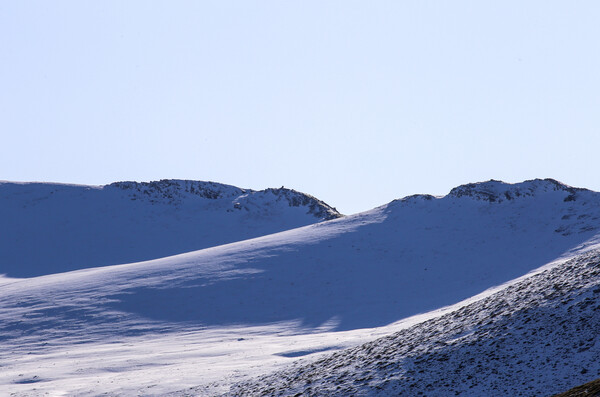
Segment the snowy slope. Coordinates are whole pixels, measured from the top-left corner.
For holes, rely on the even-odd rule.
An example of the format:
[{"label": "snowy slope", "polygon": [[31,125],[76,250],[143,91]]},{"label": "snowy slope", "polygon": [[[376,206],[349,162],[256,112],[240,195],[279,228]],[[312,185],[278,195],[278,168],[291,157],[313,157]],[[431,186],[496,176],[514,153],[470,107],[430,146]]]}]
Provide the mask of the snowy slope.
[{"label": "snowy slope", "polygon": [[163,180],[149,183],[119,182],[104,186],[87,186],[41,183],[16,183],[0,182],[0,274],[4,273],[11,277],[29,277],[91,267],[125,263],[158,258],[268,234],[338,217],[337,211],[311,196],[288,189],[271,189],[256,191],[210,182],[175,180]]},{"label": "snowy slope", "polygon": [[412,196],[367,212],[254,239],[146,262],[88,269],[20,280],[6,279],[0,290],[0,387],[20,395],[36,392],[94,395],[101,392],[161,395],[170,391],[201,385],[195,391],[208,394],[226,390],[230,384],[284,365],[300,357],[316,357],[381,336],[427,318],[439,316],[443,310],[387,326],[387,324],[461,301],[553,261],[580,253],[600,229],[600,194],[570,187],[548,180],[536,180],[514,185],[493,181],[459,187],[445,197]]},{"label": "snowy slope", "polygon": [[467,305],[440,317],[423,322],[401,331],[354,348],[335,353],[308,364],[297,364],[285,370],[248,382],[237,384],[227,393],[231,395],[280,395],[375,396],[379,395],[484,396],[549,396],[597,378],[600,372],[600,249],[596,249],[540,273],[526,278],[486,298]]}]

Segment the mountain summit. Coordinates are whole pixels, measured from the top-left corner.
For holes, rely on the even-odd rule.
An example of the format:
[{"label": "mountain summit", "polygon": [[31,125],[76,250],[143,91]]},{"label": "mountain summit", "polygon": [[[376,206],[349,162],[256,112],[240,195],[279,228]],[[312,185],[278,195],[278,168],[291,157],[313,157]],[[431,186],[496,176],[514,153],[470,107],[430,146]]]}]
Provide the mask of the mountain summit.
[{"label": "mountain summit", "polygon": [[530,197],[551,192],[562,192],[565,196],[564,201],[572,201],[576,199],[578,192],[589,192],[587,189],[575,188],[552,179],[538,179],[530,180],[515,184],[511,184],[493,179],[485,182],[465,184],[452,189],[448,195],[456,198],[466,196],[481,200],[492,202],[499,202],[517,199],[521,197]]}]

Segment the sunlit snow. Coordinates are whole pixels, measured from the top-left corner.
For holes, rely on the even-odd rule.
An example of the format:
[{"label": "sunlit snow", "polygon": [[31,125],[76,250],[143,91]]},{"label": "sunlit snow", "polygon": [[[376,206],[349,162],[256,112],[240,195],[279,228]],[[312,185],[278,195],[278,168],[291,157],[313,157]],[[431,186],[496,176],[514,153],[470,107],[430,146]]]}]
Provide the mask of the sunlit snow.
[{"label": "sunlit snow", "polygon": [[[493,182],[459,187],[446,197],[415,196],[393,202],[370,211],[273,234],[145,262],[89,268],[22,279],[4,277],[0,290],[0,388],[16,395],[94,395],[104,393],[162,395],[169,392],[207,394],[226,393],[231,385],[287,366],[296,360],[314,360],[341,349],[355,346],[442,315],[491,295],[497,288],[546,265],[546,269],[593,247],[600,225],[600,193],[573,189],[549,180],[537,180],[515,185]],[[43,261],[32,261],[29,254],[21,264],[16,254],[11,254],[13,272],[21,266],[43,266]],[[252,218],[237,219],[242,228],[251,228]]]}]

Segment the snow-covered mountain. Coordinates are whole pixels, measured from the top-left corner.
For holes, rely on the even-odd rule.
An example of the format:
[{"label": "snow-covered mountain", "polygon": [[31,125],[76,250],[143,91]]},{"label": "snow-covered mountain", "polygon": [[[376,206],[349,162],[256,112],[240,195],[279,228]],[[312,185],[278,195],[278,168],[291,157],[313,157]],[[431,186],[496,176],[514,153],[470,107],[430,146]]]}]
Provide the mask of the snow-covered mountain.
[{"label": "snow-covered mountain", "polygon": [[[145,262],[87,269],[19,280],[5,279],[0,291],[0,387],[23,396],[35,389],[41,394],[96,395],[101,393],[159,395],[171,392],[212,395],[219,392],[241,393],[244,389],[266,392],[305,390],[306,384],[282,383],[293,376],[304,379],[298,368],[317,375],[322,365],[283,369],[301,357],[305,364],[338,350],[358,345],[397,331],[412,332],[410,326],[429,330],[411,336],[413,345],[425,354],[432,345],[422,339],[438,332],[440,340],[480,341],[481,332],[472,335],[465,331],[473,316],[507,318],[545,305],[543,280],[526,277],[533,289],[502,298],[513,303],[499,306],[481,303],[494,297],[489,291],[473,299],[478,294],[544,266],[552,270],[569,258],[590,252],[569,264],[592,263],[600,226],[600,193],[570,187],[552,180],[535,180],[513,185],[495,181],[460,186],[443,198],[417,194],[366,212],[252,239]],[[268,378],[249,381],[248,377],[283,368],[274,389],[264,389]],[[586,294],[591,285],[573,278],[560,294]],[[353,365],[354,353],[365,346],[337,353],[340,366]],[[348,367],[348,375],[358,381],[355,391],[371,391],[369,382]],[[392,360],[407,352],[382,345]],[[465,299],[477,306],[462,312],[467,303],[440,310]],[[390,372],[379,371],[381,382],[395,377],[390,363]],[[325,382],[318,385],[326,394],[337,390]],[[377,366],[377,353],[370,362],[365,352],[365,366]],[[585,331],[588,338],[597,334]],[[397,334],[391,338],[400,344]],[[583,377],[574,380],[583,384]]]},{"label": "snow-covered mountain", "polygon": [[133,262],[161,257],[247,239],[339,217],[339,212],[312,196],[285,188],[256,191],[210,182],[179,180],[162,180],[148,183],[119,182],[104,186],[88,186],[42,183],[18,183],[0,182],[0,272],[12,277],[29,277],[91,267]]}]

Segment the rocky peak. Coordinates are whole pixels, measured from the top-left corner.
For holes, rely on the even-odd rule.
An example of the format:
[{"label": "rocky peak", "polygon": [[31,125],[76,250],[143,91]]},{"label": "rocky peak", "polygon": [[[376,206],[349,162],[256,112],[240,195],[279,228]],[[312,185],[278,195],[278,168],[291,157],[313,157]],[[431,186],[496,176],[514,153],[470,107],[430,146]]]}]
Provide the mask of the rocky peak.
[{"label": "rocky peak", "polygon": [[578,192],[586,191],[586,189],[576,188],[567,185],[553,179],[538,179],[530,180],[515,184],[511,184],[493,179],[485,182],[465,184],[452,189],[448,195],[450,197],[470,197],[479,200],[491,202],[500,202],[513,200],[522,197],[529,197],[550,192],[564,192],[564,201],[572,201],[576,200]]}]

